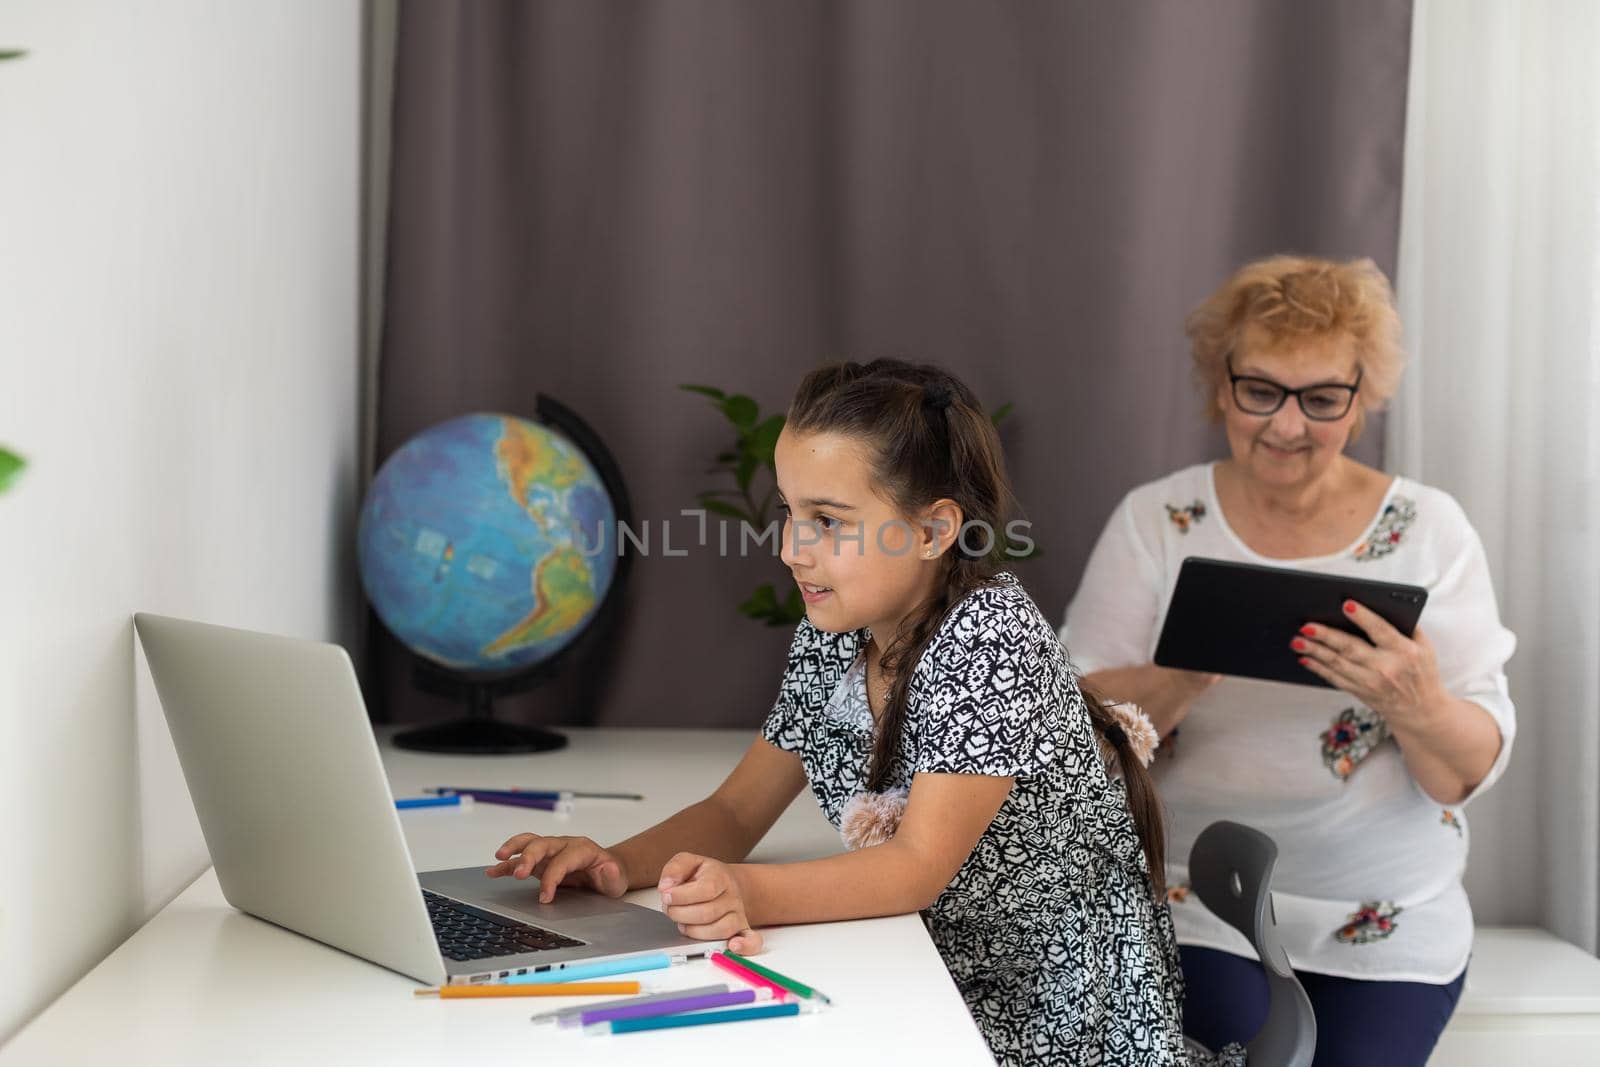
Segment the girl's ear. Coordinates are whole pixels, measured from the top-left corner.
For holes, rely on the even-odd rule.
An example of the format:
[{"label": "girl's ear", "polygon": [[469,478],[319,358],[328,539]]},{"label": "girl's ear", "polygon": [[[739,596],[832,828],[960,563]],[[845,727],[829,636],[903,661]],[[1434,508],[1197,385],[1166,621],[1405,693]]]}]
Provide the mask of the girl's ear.
[{"label": "girl's ear", "polygon": [[920,523],[920,532],[917,544],[921,558],[934,559],[955,546],[964,521],[962,509],[952,500],[945,498],[937,501],[924,510]]}]

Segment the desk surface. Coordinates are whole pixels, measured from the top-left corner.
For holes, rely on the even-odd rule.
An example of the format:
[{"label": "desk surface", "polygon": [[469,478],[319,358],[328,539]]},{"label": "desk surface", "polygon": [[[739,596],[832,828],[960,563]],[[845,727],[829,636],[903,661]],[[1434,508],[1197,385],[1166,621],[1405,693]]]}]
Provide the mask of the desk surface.
[{"label": "desk surface", "polygon": [[[580,1063],[706,1064],[748,1055],[765,1064],[859,1063],[931,1054],[939,1064],[990,1064],[986,1046],[916,915],[769,929],[763,962],[827,991],[836,1005],[824,1014],[673,1032],[596,1037],[530,1024],[531,1013],[580,1001],[550,998],[447,1002],[411,996],[416,982],[234,910],[224,902],[213,870],[208,871],[0,1050],[0,1064],[146,1063],[211,1065],[221,1063],[445,1063],[543,1060]],[[444,785],[530,785],[644,793],[646,802],[585,801],[569,816],[513,808],[421,809],[401,813],[414,861],[421,870],[488,863],[494,848],[516,831],[582,834],[610,844],[703,797],[731,769],[754,736],[753,731],[567,729],[571,742],[564,751],[531,756],[451,757],[382,748],[396,796]],[[839,851],[841,844],[806,791],[751,856],[756,861],[785,862]],[[682,987],[727,979],[705,962],[673,968],[659,984]],[[660,906],[653,889],[627,898],[643,906]]]}]

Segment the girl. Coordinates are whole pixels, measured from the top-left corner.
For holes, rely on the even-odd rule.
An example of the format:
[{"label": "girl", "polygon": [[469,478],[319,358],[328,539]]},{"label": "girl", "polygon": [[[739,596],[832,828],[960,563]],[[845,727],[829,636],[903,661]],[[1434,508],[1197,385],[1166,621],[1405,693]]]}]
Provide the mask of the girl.
[{"label": "girl", "polygon": [[[742,761],[712,796],[608,850],[586,838],[516,835],[499,849],[489,876],[538,877],[545,902],[564,884],[617,896],[633,888],[658,885],[665,912],[690,937],[727,940],[735,953],[760,950],[759,927],[919,912],[997,1059],[1006,1064],[1165,1064],[1183,1061],[1180,971],[1163,890],[1161,817],[1140,748],[1143,719],[1107,710],[1079,689],[1056,634],[1014,577],[995,570],[1010,495],[997,434],[971,390],[934,367],[883,360],[824,366],[802,381],[776,448],[776,476],[785,518],[782,556],[804,596],[807,618],[798,626],[775,708]],[[782,865],[741,863],[808,781],[829,821],[842,828],[853,850],[824,859]]]}]

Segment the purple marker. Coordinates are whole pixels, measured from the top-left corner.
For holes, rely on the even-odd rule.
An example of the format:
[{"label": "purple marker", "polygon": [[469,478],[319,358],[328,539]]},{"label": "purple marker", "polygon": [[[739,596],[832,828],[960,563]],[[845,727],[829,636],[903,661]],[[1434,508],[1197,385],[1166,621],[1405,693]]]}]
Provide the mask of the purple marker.
[{"label": "purple marker", "polygon": [[744,989],[730,992],[683,997],[644,1004],[597,1009],[581,1012],[578,1022],[583,1026],[619,1020],[646,1018],[719,1007],[750,1003],[770,997],[770,992],[765,990]]}]

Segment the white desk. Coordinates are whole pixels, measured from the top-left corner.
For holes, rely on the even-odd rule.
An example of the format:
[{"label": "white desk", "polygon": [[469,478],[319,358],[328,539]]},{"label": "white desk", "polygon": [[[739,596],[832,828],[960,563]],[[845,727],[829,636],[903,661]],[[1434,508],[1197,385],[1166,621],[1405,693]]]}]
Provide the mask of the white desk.
[{"label": "white desk", "polygon": [[[769,929],[763,962],[827,991],[836,1005],[824,1014],[658,1033],[593,1037],[528,1022],[533,1012],[581,1002],[565,998],[446,1001],[413,997],[414,981],[235,911],[223,900],[213,870],[200,878],[0,1050],[2,1065],[113,1064],[442,1064],[514,1062],[707,1064],[747,1057],[766,1064],[901,1062],[916,1054],[938,1064],[992,1064],[986,1047],[917,916]],[[428,786],[520,784],[644,793],[646,802],[583,801],[572,816],[485,805],[402,812],[402,820],[419,870],[485,864],[501,841],[518,831],[584,834],[608,844],[704,796],[730,770],[754,736],[753,731],[619,731],[568,729],[568,749],[536,756],[446,757],[383,748],[396,795],[415,795]],[[783,862],[839,851],[841,844],[806,791],[751,857],[756,861]],[[679,987],[727,979],[705,962],[640,977]],[[630,895],[634,903],[658,907],[653,889]]]}]

